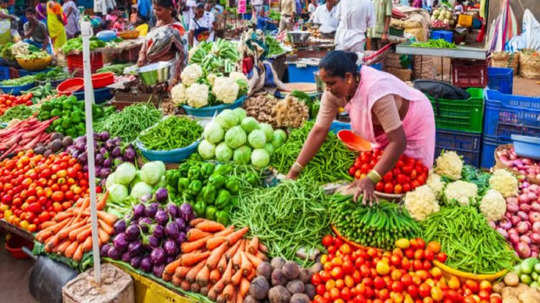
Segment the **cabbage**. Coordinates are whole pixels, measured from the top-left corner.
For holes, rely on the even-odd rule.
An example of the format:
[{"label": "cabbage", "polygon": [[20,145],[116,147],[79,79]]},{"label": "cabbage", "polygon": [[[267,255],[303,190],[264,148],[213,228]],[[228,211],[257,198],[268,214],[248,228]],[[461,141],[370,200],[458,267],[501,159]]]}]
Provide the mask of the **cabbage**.
[{"label": "cabbage", "polygon": [[126,198],[128,197],[128,190],[125,185],[117,184],[112,184],[111,186],[107,188],[109,192],[109,196],[111,201],[117,203],[121,202]]},{"label": "cabbage", "polygon": [[215,150],[216,158],[218,161],[225,162],[229,161],[232,158],[233,154],[232,150],[231,150],[224,141],[217,146]]},{"label": "cabbage", "polygon": [[107,177],[105,185],[106,187],[106,189],[108,189],[113,185],[117,183],[116,178],[116,176],[114,172]]},{"label": "cabbage", "polygon": [[251,155],[251,149],[248,145],[243,145],[234,151],[233,159],[234,163],[241,164],[249,164]]},{"label": "cabbage", "polygon": [[206,140],[202,140],[198,147],[198,151],[201,156],[204,160],[206,160],[214,158],[215,154],[215,145],[214,145]]},{"label": "cabbage", "polygon": [[152,193],[152,187],[144,182],[139,182],[133,186],[130,196],[137,199],[138,200],[143,196],[149,194],[147,195],[151,195]]},{"label": "cabbage", "polygon": [[262,168],[266,167],[269,163],[270,161],[270,157],[268,153],[265,149],[254,149],[251,155],[251,163],[257,168]]},{"label": "cabbage", "polygon": [[164,163],[160,161],[151,161],[153,162],[148,162],[144,164],[140,171],[141,180],[147,184],[149,185],[153,185],[160,181],[161,177],[164,175],[166,168]]},{"label": "cabbage", "polygon": [[227,146],[233,149],[235,149],[245,144],[246,142],[247,136],[243,129],[239,126],[235,126],[227,131],[225,135],[225,142]]},{"label": "cabbage", "polygon": [[235,109],[234,108],[233,113],[237,116],[238,120],[238,121],[242,121],[245,117],[246,118],[247,113],[246,112],[243,108],[240,107]]},{"label": "cabbage", "polygon": [[272,146],[273,144],[274,148],[278,148],[280,146],[286,141],[287,137],[287,135],[285,131],[281,129],[278,129],[274,131],[272,139]]},{"label": "cabbage", "polygon": [[224,131],[222,127],[221,127],[219,123],[212,121],[205,128],[203,134],[203,138],[207,140],[209,143],[216,144],[222,141],[224,136]]},{"label": "cabbage", "polygon": [[248,139],[249,144],[254,148],[264,148],[264,146],[266,142],[266,138],[265,134],[263,130],[254,130],[249,134]]},{"label": "cabbage", "polygon": [[136,174],[129,187],[131,188],[136,184],[142,181],[140,175],[140,171],[137,171]]},{"label": "cabbage", "polygon": [[267,123],[261,123],[260,125],[260,129],[264,131],[265,134],[265,138],[273,138],[273,129],[271,125]]},{"label": "cabbage", "polygon": [[231,128],[238,124],[239,124],[238,116],[234,114],[233,110],[228,109],[224,109],[220,114],[216,116],[215,120],[222,128],[226,130]]},{"label": "cabbage", "polygon": [[271,155],[274,151],[275,148],[274,147],[271,143],[267,143],[264,145],[264,149]]},{"label": "cabbage", "polygon": [[118,166],[115,172],[115,179],[116,183],[124,185],[128,185],[135,177],[137,171],[135,167],[132,163],[126,162],[124,162]]},{"label": "cabbage", "polygon": [[256,129],[259,129],[259,124],[255,118],[251,117],[247,117],[243,119],[241,123],[241,127],[248,133],[249,133]]}]

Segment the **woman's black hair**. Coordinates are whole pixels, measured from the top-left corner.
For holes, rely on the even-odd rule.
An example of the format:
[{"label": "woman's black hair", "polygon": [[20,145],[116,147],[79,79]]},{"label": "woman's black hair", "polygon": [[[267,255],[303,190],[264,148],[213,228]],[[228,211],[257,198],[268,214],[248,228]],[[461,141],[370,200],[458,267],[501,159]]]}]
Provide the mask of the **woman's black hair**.
[{"label": "woman's black hair", "polygon": [[357,67],[356,63],[358,59],[358,57],[356,53],[337,50],[338,51],[331,51],[320,61],[319,66],[320,69],[324,69],[329,75],[334,76],[338,76],[344,78],[346,73],[357,74]]},{"label": "woman's black hair", "polygon": [[174,4],[172,0],[154,0],[154,5],[156,5],[165,8],[171,9],[172,18],[177,19],[177,11]]}]

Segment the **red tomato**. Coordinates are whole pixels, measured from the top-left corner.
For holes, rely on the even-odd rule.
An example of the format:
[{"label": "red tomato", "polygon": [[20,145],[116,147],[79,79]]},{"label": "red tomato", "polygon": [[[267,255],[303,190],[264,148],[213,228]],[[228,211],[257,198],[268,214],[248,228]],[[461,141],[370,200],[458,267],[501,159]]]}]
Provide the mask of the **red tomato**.
[{"label": "red tomato", "polygon": [[349,288],[348,287],[344,287],[341,291],[341,298],[344,300],[349,300],[351,297],[351,292]]},{"label": "red tomato", "polygon": [[376,191],[383,192],[384,190],[384,183],[381,181],[380,181],[376,184],[375,189]]},{"label": "red tomato", "polygon": [[398,281],[394,281],[391,286],[392,291],[397,292],[402,292],[404,288],[404,287],[402,283]]},{"label": "red tomato", "polygon": [[502,303],[502,298],[498,295],[492,294],[494,295],[491,295],[489,303]]},{"label": "red tomato", "polygon": [[429,261],[433,261],[435,257],[434,251],[433,253],[432,251],[428,249],[424,251],[424,258]]},{"label": "red tomato", "polygon": [[418,271],[423,269],[423,264],[421,260],[414,260],[413,265],[414,270]]},{"label": "red tomato", "polygon": [[353,165],[351,168],[350,166],[348,173],[349,171],[349,175],[354,176],[356,171],[356,169]]},{"label": "red tomato", "polygon": [[490,296],[490,292],[486,290],[481,290],[478,292],[478,296],[481,297],[479,298],[485,300],[489,300]]},{"label": "red tomato", "polygon": [[413,298],[418,298],[419,292],[418,287],[415,285],[411,285],[407,286],[407,293]]},{"label": "red tomato", "polygon": [[387,172],[383,177],[383,180],[387,183],[391,182],[392,180],[393,182],[393,175],[391,171]]},{"label": "red tomato", "polygon": [[358,170],[354,173],[354,177],[357,179],[361,179],[363,173],[361,172],[363,171]]},{"label": "red tomato", "polygon": [[447,257],[447,255],[445,253],[441,252],[437,254],[437,260],[442,263],[444,263],[446,261]]},{"label": "red tomato", "polygon": [[465,287],[469,289],[474,293],[477,293],[479,289],[479,285],[478,282],[470,279],[469,279],[465,281]]},{"label": "red tomato", "polygon": [[398,185],[395,185],[394,189],[394,193],[397,194],[401,194],[403,192],[403,188],[401,184],[396,184]]},{"label": "red tomato", "polygon": [[333,244],[333,237],[331,235],[328,235],[324,236],[322,240],[322,244],[327,247]]},{"label": "red tomato", "polygon": [[396,255],[392,255],[390,259],[390,263],[395,266],[397,266],[401,265],[402,259],[400,256]]},{"label": "red tomato", "polygon": [[386,184],[385,182],[384,188],[384,192],[387,193],[393,193],[394,189],[394,185],[393,187],[392,183],[388,182]]},{"label": "red tomato", "polygon": [[423,269],[427,271],[428,269],[429,271],[432,267],[432,265],[431,261],[425,260],[424,259],[423,265]]},{"label": "red tomato", "polygon": [[375,288],[380,290],[381,289],[385,288],[386,287],[386,283],[384,282],[383,278],[379,277],[376,277],[374,280],[374,286]]},{"label": "red tomato", "polygon": [[413,259],[414,258],[414,254],[415,252],[412,247],[405,249],[405,256],[410,259]]},{"label": "red tomato", "polygon": [[419,288],[418,291],[419,295],[424,298],[429,297],[431,293],[431,288],[428,284],[424,283],[422,283]]}]

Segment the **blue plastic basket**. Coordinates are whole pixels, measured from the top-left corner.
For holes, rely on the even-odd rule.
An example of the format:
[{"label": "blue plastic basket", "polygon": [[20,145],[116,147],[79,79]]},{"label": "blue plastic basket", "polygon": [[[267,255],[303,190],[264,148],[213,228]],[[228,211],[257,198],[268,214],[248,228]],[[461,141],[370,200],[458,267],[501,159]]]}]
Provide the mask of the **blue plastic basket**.
[{"label": "blue plastic basket", "polygon": [[512,94],[513,88],[513,69],[509,68],[488,67],[488,88],[490,89],[497,90],[502,93],[507,94]]},{"label": "blue plastic basket", "polygon": [[6,80],[10,79],[10,74],[9,67],[7,66],[0,66],[0,81],[5,80]]},{"label": "blue plastic basket", "polygon": [[540,97],[529,97],[505,94],[495,90],[488,89],[484,91],[485,103],[484,135],[490,136],[498,139],[510,140],[510,135],[515,134],[529,136],[540,137]]},{"label": "blue plastic basket", "polygon": [[494,152],[498,146],[510,143],[510,140],[498,139],[494,137],[484,136],[482,143],[481,163],[480,167],[485,168],[492,168],[495,164]]},{"label": "blue plastic basket", "polygon": [[29,75],[34,75],[38,73],[44,72],[48,72],[53,68],[45,68],[45,69],[33,71],[22,69],[18,69],[19,77],[21,77]]},{"label": "blue plastic basket", "polygon": [[242,106],[246,99],[246,96],[244,95],[231,104],[223,104],[215,106],[209,106],[200,108],[196,108],[185,105],[181,105],[186,112],[186,114],[197,117],[211,117],[215,115],[213,114],[218,114],[222,111],[226,109],[234,109]]},{"label": "blue plastic basket", "polygon": [[288,63],[288,75],[289,83],[294,83],[303,82],[314,83],[316,82],[315,77],[315,73],[319,70],[318,66],[314,65],[309,65],[302,67],[298,67],[296,63]]},{"label": "blue plastic basket", "polygon": [[351,128],[351,124],[346,122],[342,122],[340,121],[334,120],[331,125],[329,130],[336,134],[341,130],[350,130]]},{"label": "blue plastic basket", "polygon": [[514,147],[516,154],[522,157],[530,158],[540,160],[540,138],[527,136],[516,135],[512,135],[511,138],[513,142]]},{"label": "blue plastic basket", "polygon": [[435,156],[437,156],[444,150],[449,150],[456,151],[460,155],[462,155],[465,163],[478,167],[480,164],[480,160],[482,140],[481,134],[470,133],[457,131],[441,130],[437,130],[436,135],[436,143]]},{"label": "blue plastic basket", "polygon": [[35,83],[30,83],[25,85],[19,86],[0,86],[0,89],[5,93],[15,95],[20,95],[22,91],[25,91],[30,89],[35,86]]},{"label": "blue plastic basket", "polygon": [[[110,88],[104,87],[106,88],[102,88],[96,89],[94,91],[94,103],[98,104],[103,103],[109,100],[113,97],[112,92]],[[84,100],[84,90],[80,90],[72,93],[79,100]]]},{"label": "blue plastic basket", "polygon": [[141,152],[145,158],[151,161],[162,161],[166,163],[177,163],[188,158],[196,151],[200,141],[197,141],[186,147],[176,149],[168,151],[159,151],[146,149],[141,142],[137,140],[136,145]]},{"label": "blue plastic basket", "polygon": [[431,31],[431,36],[430,38],[435,40],[440,39],[442,39],[450,43],[454,42],[453,41],[453,33],[454,32],[450,31],[441,30]]}]

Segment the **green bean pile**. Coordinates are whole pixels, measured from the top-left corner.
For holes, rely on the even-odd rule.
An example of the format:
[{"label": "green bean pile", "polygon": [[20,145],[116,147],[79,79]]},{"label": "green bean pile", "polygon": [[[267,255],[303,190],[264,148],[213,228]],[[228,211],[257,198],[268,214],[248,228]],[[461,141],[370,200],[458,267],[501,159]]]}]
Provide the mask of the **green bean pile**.
[{"label": "green bean pile", "polygon": [[18,105],[7,109],[1,117],[0,115],[0,122],[8,122],[14,119],[18,119],[22,120],[27,118],[31,116],[34,111],[32,108],[26,105]]},{"label": "green bean pile", "polygon": [[240,195],[237,210],[231,214],[233,226],[249,226],[251,235],[256,236],[268,246],[270,257],[279,256],[289,260],[296,259],[296,251],[301,248],[308,250],[318,247],[322,237],[330,231],[330,215],[326,196],[319,186],[300,181],[284,181],[274,187],[254,189],[249,195]]},{"label": "green bean pile", "polygon": [[185,147],[192,144],[200,138],[204,128],[191,118],[174,116],[171,116],[161,121],[140,135],[139,139],[145,148],[152,150],[170,150]]},{"label": "green bean pile", "polygon": [[[329,183],[344,180],[353,180],[347,173],[350,166],[353,165],[355,154],[346,147],[343,144],[334,133],[329,132],[327,138],[314,158],[309,163],[301,173],[300,178],[321,184]],[[297,157],[307,139],[308,135],[314,124],[313,122],[306,122],[301,128],[292,130],[285,144],[276,149],[272,156],[271,165],[280,172],[286,174],[291,166],[295,163]]]},{"label": "green bean pile", "polygon": [[410,217],[408,213],[402,209],[399,205],[382,200],[379,203],[372,206],[365,206],[358,202],[354,202],[350,196],[334,195],[331,199],[332,219],[332,223],[343,236],[350,240],[366,246],[381,248],[388,250],[392,249],[396,240],[403,238],[411,239],[421,235],[420,227],[416,221]]},{"label": "green bean pile", "polygon": [[136,139],[140,132],[157,123],[161,118],[163,114],[151,104],[138,104],[126,107],[120,112],[111,115],[99,123],[95,124],[95,129],[97,132],[108,131],[112,137],[118,136],[125,142],[131,143],[132,141]]},{"label": "green bean pile", "polygon": [[481,274],[486,274],[495,273],[503,269],[511,269],[517,260],[514,251],[506,244],[505,240],[499,233],[489,226],[487,221],[483,215],[477,211],[475,206],[462,206],[460,207],[444,207],[438,212],[429,217],[421,223],[423,230],[423,237],[426,242],[432,241],[436,241],[440,242],[442,250],[448,255],[447,265],[453,268],[469,272]]}]

